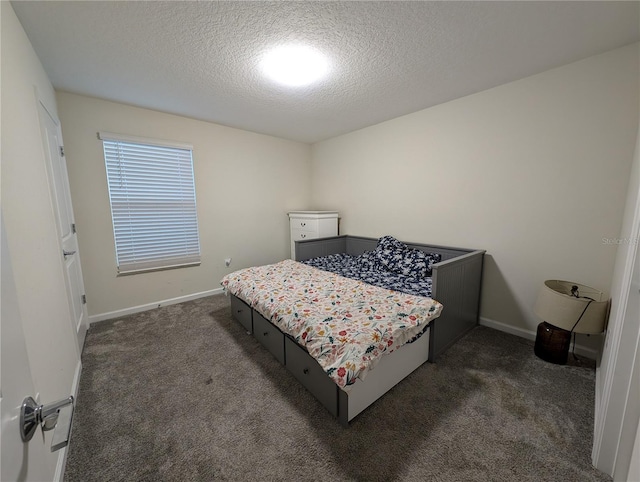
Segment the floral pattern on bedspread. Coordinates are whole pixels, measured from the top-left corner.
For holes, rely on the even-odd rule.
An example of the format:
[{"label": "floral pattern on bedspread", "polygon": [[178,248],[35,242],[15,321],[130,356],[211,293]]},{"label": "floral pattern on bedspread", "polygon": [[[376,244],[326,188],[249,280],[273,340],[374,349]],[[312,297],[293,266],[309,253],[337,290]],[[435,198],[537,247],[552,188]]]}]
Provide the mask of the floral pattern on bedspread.
[{"label": "floral pattern on bedspread", "polygon": [[430,297],[432,293],[432,277],[414,277],[401,274],[381,268],[374,258],[372,252],[366,252],[357,256],[344,253],[330,255],[301,261],[305,264],[349,278],[359,280],[372,285],[418,296]]},{"label": "floral pattern on bedspread", "polygon": [[225,290],[239,297],[306,349],[338,386],[347,390],[358,378],[364,379],[368,370],[372,369],[384,354],[390,353],[423,331],[429,323],[440,315],[442,308],[440,303],[430,298],[414,296],[374,286],[325,271],[291,260],[285,260],[275,264],[243,269],[225,276],[221,282]]}]

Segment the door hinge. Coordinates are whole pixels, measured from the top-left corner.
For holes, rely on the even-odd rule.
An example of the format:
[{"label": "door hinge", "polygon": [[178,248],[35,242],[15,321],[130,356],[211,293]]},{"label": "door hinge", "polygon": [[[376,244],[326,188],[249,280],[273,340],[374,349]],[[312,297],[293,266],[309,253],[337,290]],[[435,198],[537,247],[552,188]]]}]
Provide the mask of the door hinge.
[{"label": "door hinge", "polygon": [[86,296],[84,293],[81,297],[82,303],[85,304],[87,303]]},{"label": "door hinge", "polygon": [[59,147],[60,155],[61,157],[65,157],[64,147],[62,146]]},{"label": "door hinge", "polygon": [[71,225],[71,230],[74,235],[77,231],[76,230],[76,225],[77,224],[73,223]]}]

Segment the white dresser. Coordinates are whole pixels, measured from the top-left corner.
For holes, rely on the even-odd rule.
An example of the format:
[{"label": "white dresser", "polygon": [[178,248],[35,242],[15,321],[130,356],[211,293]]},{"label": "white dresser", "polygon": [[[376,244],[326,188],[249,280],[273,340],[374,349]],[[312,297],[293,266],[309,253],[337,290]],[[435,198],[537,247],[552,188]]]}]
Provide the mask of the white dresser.
[{"label": "white dresser", "polygon": [[293,211],[288,213],[290,220],[291,254],[291,259],[295,259],[295,241],[300,240],[334,236],[338,236],[338,221],[339,213],[336,211]]}]

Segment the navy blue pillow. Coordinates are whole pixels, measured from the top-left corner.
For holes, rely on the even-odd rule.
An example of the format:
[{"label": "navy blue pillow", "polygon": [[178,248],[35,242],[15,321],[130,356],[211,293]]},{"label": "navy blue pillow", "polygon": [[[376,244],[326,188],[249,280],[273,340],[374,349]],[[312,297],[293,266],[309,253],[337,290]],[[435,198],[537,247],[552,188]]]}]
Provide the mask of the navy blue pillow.
[{"label": "navy blue pillow", "polygon": [[419,277],[431,276],[432,265],[440,261],[441,255],[432,253],[428,254],[414,248],[410,248],[405,244],[390,236],[384,236],[378,240],[377,246],[374,252],[375,258],[380,266],[390,271],[398,273],[406,276]]}]

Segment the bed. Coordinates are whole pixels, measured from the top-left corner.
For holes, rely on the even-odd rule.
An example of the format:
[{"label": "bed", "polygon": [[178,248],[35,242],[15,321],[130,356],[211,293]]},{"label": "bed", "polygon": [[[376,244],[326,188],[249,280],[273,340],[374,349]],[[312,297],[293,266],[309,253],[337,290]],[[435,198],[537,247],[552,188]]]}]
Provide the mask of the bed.
[{"label": "bed", "polygon": [[[271,265],[243,269],[225,276],[221,284],[230,295],[232,315],[252,334],[345,426],[367,407],[426,361],[434,361],[451,345],[477,324],[484,251],[469,249],[400,242],[389,236],[378,239],[353,236],[338,236],[296,242],[296,261],[287,260]],[[356,266],[365,265],[364,282],[350,274]],[[387,274],[380,279],[373,279],[376,270]],[[393,278],[398,282],[410,280],[406,287],[394,284]],[[394,289],[389,289],[389,279]]]}]

